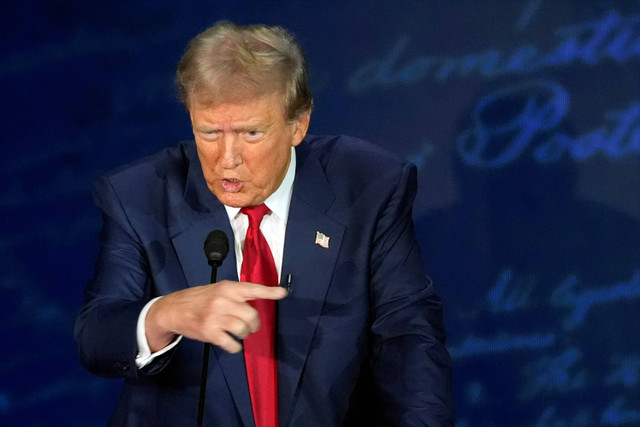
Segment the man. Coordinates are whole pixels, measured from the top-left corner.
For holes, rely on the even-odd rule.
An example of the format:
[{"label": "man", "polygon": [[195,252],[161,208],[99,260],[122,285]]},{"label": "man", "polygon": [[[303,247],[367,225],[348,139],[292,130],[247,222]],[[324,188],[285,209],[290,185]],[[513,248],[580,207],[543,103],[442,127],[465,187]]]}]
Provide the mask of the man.
[{"label": "man", "polygon": [[[206,426],[453,425],[450,362],[444,343],[441,304],[423,270],[411,216],[416,187],[416,167],[355,138],[306,136],[313,104],[303,54],[291,36],[283,28],[219,23],[193,39],[178,66],[177,80],[182,100],[190,115],[195,139],[110,173],[96,182],[95,199],[103,214],[99,259],[74,331],[81,360],[88,369],[99,375],[126,379],[111,425],[194,425],[201,412]],[[218,281],[212,284],[202,246],[208,232],[218,228],[231,237],[233,249],[218,271]],[[256,266],[244,245],[264,236],[269,247],[261,251],[275,267],[270,285],[287,282],[287,288],[251,282],[249,270]],[[212,350],[205,373],[206,392],[199,412],[203,343]],[[266,215],[255,224],[252,213],[264,204]]]}]

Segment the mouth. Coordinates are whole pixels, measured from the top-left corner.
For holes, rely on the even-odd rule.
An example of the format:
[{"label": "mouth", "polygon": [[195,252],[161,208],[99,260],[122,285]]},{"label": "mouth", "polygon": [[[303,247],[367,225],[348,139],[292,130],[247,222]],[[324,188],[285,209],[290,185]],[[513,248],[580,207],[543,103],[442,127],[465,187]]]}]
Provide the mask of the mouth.
[{"label": "mouth", "polygon": [[241,191],[244,186],[244,182],[237,179],[222,179],[221,182],[222,189],[226,192],[232,193],[236,193],[240,191]]}]

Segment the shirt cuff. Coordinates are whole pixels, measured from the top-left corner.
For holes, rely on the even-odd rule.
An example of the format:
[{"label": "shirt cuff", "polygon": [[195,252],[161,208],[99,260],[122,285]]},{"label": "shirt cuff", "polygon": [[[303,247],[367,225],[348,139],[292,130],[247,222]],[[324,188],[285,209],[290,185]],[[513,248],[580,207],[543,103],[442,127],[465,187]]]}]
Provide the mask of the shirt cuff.
[{"label": "shirt cuff", "polygon": [[148,312],[153,303],[158,300],[161,296],[153,299],[146,304],[139,315],[137,325],[137,341],[138,351],[135,362],[138,369],[140,369],[150,364],[157,357],[171,350],[179,343],[182,338],[181,334],[178,337],[165,347],[153,353],[152,354],[146,337],[145,320]]}]

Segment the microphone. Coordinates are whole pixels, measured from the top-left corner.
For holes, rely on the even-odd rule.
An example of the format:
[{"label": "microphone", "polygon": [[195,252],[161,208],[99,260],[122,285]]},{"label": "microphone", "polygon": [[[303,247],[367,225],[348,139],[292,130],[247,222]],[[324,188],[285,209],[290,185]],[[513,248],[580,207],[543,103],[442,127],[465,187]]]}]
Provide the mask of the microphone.
[{"label": "microphone", "polygon": [[[226,233],[220,230],[214,230],[207,235],[204,244],[204,252],[208,262],[211,267],[211,283],[217,282],[217,269],[222,263],[228,254],[229,248],[229,242]],[[204,343],[203,360],[202,365],[200,390],[198,410],[197,421],[197,427],[203,427],[204,404],[206,395],[206,388],[208,371],[209,351],[210,346],[209,343]]]},{"label": "microphone", "polygon": [[210,232],[204,242],[204,252],[209,264],[212,268],[211,275],[211,283],[215,283],[217,274],[217,269],[222,263],[228,254],[229,248],[229,242],[226,233],[220,230],[215,230]]}]

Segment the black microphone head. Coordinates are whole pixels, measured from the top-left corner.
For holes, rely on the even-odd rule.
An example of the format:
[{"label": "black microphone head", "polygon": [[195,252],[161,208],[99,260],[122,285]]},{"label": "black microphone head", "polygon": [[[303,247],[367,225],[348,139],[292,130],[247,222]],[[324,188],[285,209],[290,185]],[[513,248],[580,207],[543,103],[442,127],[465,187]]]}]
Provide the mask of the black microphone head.
[{"label": "black microphone head", "polygon": [[209,233],[204,243],[204,249],[205,255],[210,266],[220,266],[227,255],[229,250],[229,242],[226,233],[220,230],[215,230]]}]

